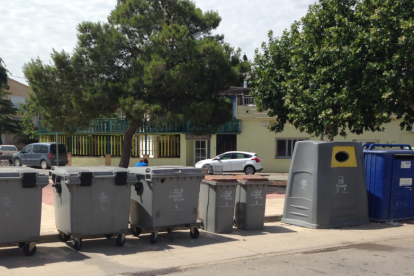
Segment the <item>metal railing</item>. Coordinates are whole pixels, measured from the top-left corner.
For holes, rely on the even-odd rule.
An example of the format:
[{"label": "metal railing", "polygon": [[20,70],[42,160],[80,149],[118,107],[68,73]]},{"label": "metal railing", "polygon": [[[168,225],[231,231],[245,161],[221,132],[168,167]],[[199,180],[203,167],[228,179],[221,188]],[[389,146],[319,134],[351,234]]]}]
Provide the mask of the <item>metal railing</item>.
[{"label": "metal railing", "polygon": [[[129,126],[129,121],[111,118],[107,118],[103,119],[97,119],[90,121],[89,126],[85,128],[80,128],[76,130],[75,134],[93,134],[97,133],[114,134],[121,134],[125,133]],[[190,133],[197,128],[192,125],[191,122],[185,122],[181,124],[173,123],[163,123],[155,124],[144,120],[137,129],[135,133],[145,134],[164,133]],[[241,121],[234,118],[230,121],[220,126],[217,132],[220,133],[241,133]],[[38,134],[54,133],[45,128],[40,120],[38,123]]]},{"label": "metal railing", "polygon": [[252,97],[244,97],[243,101],[243,105],[255,105],[254,98]]}]

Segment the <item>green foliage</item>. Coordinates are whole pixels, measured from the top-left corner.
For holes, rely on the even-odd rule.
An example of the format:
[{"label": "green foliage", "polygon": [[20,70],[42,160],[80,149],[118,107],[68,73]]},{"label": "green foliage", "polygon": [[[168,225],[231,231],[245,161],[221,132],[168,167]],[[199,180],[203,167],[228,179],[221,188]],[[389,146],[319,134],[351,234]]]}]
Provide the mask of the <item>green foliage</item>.
[{"label": "green foliage", "polygon": [[383,131],[382,125],[391,121],[394,115],[398,119],[403,119],[400,128],[410,130],[414,120],[413,101],[413,53],[414,39],[411,35],[414,30],[414,2],[405,0],[400,1],[384,0],[372,1],[322,0],[318,3],[310,6],[307,15],[292,25],[290,31],[285,31],[280,38],[273,38],[273,34],[269,32],[269,42],[262,45],[263,53],[256,52],[252,73],[253,94],[260,110],[269,110],[269,116],[276,116],[276,122],[270,129],[280,133],[287,121],[300,130],[314,135],[329,134],[332,138],[337,135],[346,136],[348,131],[352,133],[361,134],[365,131]]},{"label": "green foliage", "polygon": [[15,134],[13,140],[17,141],[17,143],[23,144],[27,144],[31,143],[38,142],[38,131],[34,128],[33,123],[33,118],[39,114],[43,114],[43,109],[41,112],[32,98],[33,98],[31,94],[26,100],[26,103],[21,105],[18,109],[18,113],[21,117],[20,123],[21,127],[20,131]]},{"label": "green foliage", "polygon": [[13,116],[15,116],[18,110],[15,108],[10,100],[5,98],[12,93],[5,91],[9,88],[8,85],[8,72],[2,59],[0,57],[0,144],[4,143],[1,139],[1,132],[4,131],[11,133],[17,133],[20,129],[19,121],[13,120]]},{"label": "green foliage", "polygon": [[224,42],[222,36],[212,36],[211,32],[220,25],[221,17],[215,12],[209,11],[204,13],[189,0],[119,0],[115,9],[111,12],[107,23],[82,22],[78,27],[78,44],[71,56],[64,52],[52,54],[52,65],[44,65],[38,58],[25,65],[24,72],[36,96],[36,103],[46,109],[44,119],[53,131],[73,132],[77,127],[87,123],[90,119],[111,114],[118,108],[122,108],[133,127],[138,127],[146,113],[150,113],[151,120],[162,119],[173,121],[191,120],[202,132],[215,132],[219,125],[231,120],[232,116],[231,102],[217,95],[241,79],[241,73],[248,71],[248,63],[240,61],[240,49],[236,50]]}]

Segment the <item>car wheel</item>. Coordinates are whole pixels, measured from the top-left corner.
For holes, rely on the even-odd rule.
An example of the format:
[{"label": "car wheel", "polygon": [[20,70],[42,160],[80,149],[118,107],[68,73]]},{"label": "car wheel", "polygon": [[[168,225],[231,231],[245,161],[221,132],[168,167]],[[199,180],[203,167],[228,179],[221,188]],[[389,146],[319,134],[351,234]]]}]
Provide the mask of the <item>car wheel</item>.
[{"label": "car wheel", "polygon": [[244,170],[244,171],[246,175],[251,175],[255,174],[255,169],[254,167],[249,165],[250,166],[246,166]]},{"label": "car wheel", "polygon": [[49,167],[46,161],[44,160],[43,159],[40,163],[40,167],[43,169],[48,169]]},{"label": "car wheel", "polygon": [[19,158],[16,158],[14,161],[14,165],[17,166],[21,166],[21,162]]}]

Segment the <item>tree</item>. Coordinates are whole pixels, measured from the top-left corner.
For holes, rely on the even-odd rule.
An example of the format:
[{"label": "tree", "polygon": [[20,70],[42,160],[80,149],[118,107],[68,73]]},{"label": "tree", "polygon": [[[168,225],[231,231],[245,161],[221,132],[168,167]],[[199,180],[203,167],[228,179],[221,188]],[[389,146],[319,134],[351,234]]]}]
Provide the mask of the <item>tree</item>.
[{"label": "tree", "polygon": [[13,116],[15,116],[17,112],[17,108],[14,108],[13,103],[9,100],[5,98],[12,93],[5,91],[10,88],[8,86],[8,72],[4,63],[0,57],[0,144],[3,144],[1,137],[2,130],[3,131],[11,133],[16,133],[20,130],[19,121],[13,120]]},{"label": "tree", "polygon": [[269,32],[269,43],[262,45],[263,53],[256,52],[255,61],[252,67],[252,78],[253,94],[260,110],[269,110],[269,116],[276,116],[276,122],[270,129],[279,133],[287,122],[299,129],[313,135],[327,134],[329,140],[338,135],[346,137],[347,131],[361,135],[364,131],[383,131],[382,125],[391,121],[394,115],[398,119],[402,119],[401,128],[410,130],[414,119],[413,102],[413,59],[412,48],[414,41],[410,34],[413,30],[414,2],[405,0],[401,1],[386,0],[370,1],[344,0],[322,0],[318,3],[310,6],[307,14],[299,21],[292,24],[290,31],[285,31],[280,38],[273,38],[273,34]]},{"label": "tree", "polygon": [[18,109],[17,114],[21,116],[20,124],[21,128],[19,132],[15,133],[13,139],[18,143],[23,144],[27,144],[31,143],[38,142],[39,137],[38,130],[34,128],[33,119],[35,116],[39,116],[39,113],[43,114],[35,104],[34,100],[32,98],[32,94],[26,99],[26,103],[21,105]]},{"label": "tree", "polygon": [[[128,167],[132,137],[144,118],[144,114],[149,113],[152,120],[157,119],[178,122],[189,119],[199,132],[210,133],[217,130],[219,126],[232,118],[231,103],[225,98],[218,95],[241,78],[241,71],[247,71],[247,62],[240,61],[240,50],[236,51],[224,42],[223,36],[212,36],[211,32],[218,27],[221,19],[217,13],[209,11],[204,13],[189,0],[118,0],[117,7],[111,12],[107,23],[82,22],[78,27],[78,44],[71,56],[64,52],[52,54],[53,65],[45,65],[39,60],[33,60],[25,66],[24,71],[40,105],[53,104],[55,100],[62,101],[57,95],[64,94],[68,108],[64,110],[46,110],[45,120],[52,128],[73,131],[79,123],[69,117],[77,114],[82,117],[84,123],[92,118],[113,113],[115,108],[120,108],[125,112],[130,124],[124,137],[120,167]],[[58,120],[51,119],[58,116]]]}]

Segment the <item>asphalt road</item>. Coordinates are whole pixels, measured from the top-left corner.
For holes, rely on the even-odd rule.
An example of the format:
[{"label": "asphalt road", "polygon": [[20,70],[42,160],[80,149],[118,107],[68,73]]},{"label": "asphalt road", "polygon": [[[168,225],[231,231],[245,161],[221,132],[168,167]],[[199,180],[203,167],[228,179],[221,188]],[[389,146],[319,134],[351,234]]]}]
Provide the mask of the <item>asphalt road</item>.
[{"label": "asphalt road", "polygon": [[172,269],[126,274],[133,276],[163,275],[198,276],[209,275],[222,276],[236,275],[240,276],[249,275],[304,275],[308,276],[319,275],[414,275],[414,237],[408,238],[399,238],[382,242],[354,244],[328,248],[312,251],[306,251],[294,254],[280,255],[253,259],[249,259],[216,265],[204,266],[182,270],[172,268]]}]

